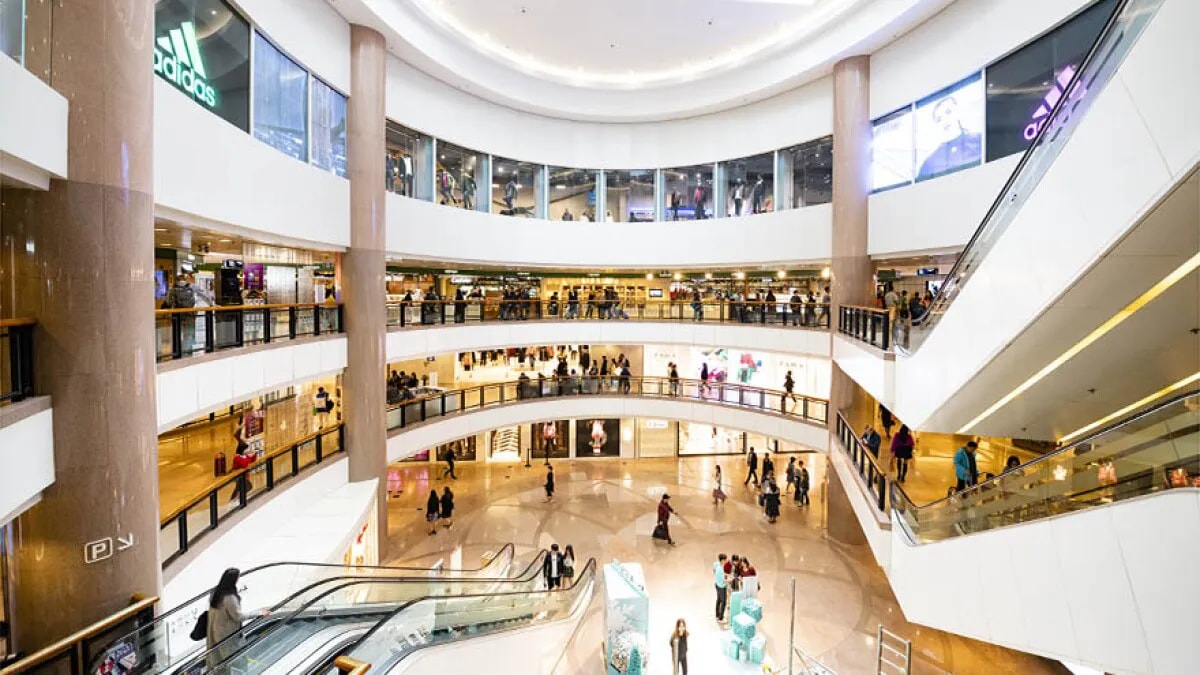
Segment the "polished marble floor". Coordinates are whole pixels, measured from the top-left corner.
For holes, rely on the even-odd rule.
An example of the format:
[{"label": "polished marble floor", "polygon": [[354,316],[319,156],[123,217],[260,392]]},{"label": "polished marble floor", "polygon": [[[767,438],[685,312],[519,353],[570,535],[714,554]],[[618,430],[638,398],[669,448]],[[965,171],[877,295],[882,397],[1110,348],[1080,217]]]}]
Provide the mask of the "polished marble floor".
[{"label": "polished marble floor", "polygon": [[[751,488],[741,486],[746,466],[739,458],[714,458],[557,461],[558,492],[554,501],[546,504],[541,486],[546,473],[544,465],[459,463],[457,480],[442,480],[442,464],[397,464],[402,492],[389,503],[389,547],[383,559],[392,564],[431,564],[440,559],[451,565],[476,566],[481,556],[511,541],[526,557],[551,543],[573,544],[581,561],[594,556],[600,564],[616,559],[643,564],[651,599],[651,673],[668,673],[667,637],[676,618],[686,618],[691,634],[691,674],[747,672],[718,654],[711,567],[719,552],[747,555],[758,570],[765,615],[761,628],[768,638],[768,652],[778,665],[786,666],[791,578],[797,582],[795,645],[839,673],[875,673],[875,629],[880,625],[913,641],[913,673],[1063,673],[1061,666],[1043,659],[906,623],[885,578],[866,547],[843,546],[825,536],[824,458],[808,454],[813,470],[812,505],[799,508],[786,499],[781,517],[774,526],[766,521]],[[603,674],[600,646],[603,634],[602,591],[598,591],[555,672],[566,674]],[[448,485],[456,493],[455,526],[430,537],[421,511],[430,489]],[[677,512],[671,529],[679,545],[672,548],[650,538],[656,504],[665,489]],[[710,473],[717,461],[734,481],[726,504],[712,505]]]}]

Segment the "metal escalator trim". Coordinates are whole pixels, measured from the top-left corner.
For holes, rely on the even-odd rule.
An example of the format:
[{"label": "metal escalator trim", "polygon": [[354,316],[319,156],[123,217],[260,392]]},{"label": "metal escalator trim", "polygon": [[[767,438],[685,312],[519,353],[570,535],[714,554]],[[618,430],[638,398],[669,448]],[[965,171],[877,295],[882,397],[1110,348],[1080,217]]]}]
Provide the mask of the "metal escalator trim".
[{"label": "metal escalator trim", "polygon": [[[334,577],[321,580],[293,594],[276,606],[281,607],[308,590],[330,582],[348,580],[325,590],[298,608],[292,611],[261,632],[256,639],[248,641],[218,664],[218,668],[244,655],[249,650],[260,645],[279,629],[297,620],[304,620],[325,615],[326,611],[322,609],[315,613],[309,611],[313,604],[334,593],[353,586],[370,584],[397,585],[436,582],[453,584],[486,582],[505,583],[526,583],[541,573],[542,561],[546,554],[546,550],[540,550],[518,577],[491,578],[475,577],[464,578],[410,577]],[[257,630],[271,615],[255,620],[213,647],[187,660],[185,666],[175,669],[185,673],[209,654],[220,649],[226,644]],[[381,609],[379,613],[395,614],[392,608]],[[452,597],[474,597],[469,594]]]}]

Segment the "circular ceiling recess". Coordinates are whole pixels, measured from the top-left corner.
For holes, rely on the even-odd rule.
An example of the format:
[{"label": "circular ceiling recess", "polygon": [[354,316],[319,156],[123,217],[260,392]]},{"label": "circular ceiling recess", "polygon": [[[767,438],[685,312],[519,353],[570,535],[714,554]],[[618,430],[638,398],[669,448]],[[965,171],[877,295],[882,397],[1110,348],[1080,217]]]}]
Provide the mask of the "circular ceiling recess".
[{"label": "circular ceiling recess", "polygon": [[351,22],[372,24],[387,36],[390,50],[407,63],[453,86],[509,107],[566,119],[619,122],[675,119],[728,109],[765,99],[827,74],[835,61],[850,55],[869,53],[952,2],[947,0],[327,0]]}]

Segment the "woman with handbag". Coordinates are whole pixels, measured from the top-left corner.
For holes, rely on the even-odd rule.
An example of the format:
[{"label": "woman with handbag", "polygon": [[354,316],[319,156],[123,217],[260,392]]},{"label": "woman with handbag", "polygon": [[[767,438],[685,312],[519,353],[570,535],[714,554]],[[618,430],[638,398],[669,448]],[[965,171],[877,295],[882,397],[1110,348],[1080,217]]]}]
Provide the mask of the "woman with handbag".
[{"label": "woman with handbag", "polygon": [[565,579],[572,579],[574,575],[575,557],[573,546],[569,544],[565,546],[562,563],[562,577]]},{"label": "woman with handbag", "polygon": [[[209,606],[205,615],[205,642],[208,652],[205,658],[209,670],[213,670],[219,664],[231,656],[243,646],[244,638],[239,633],[244,622],[258,616],[266,616],[268,612],[250,613],[243,613],[241,609],[241,598],[237,588],[240,571],[236,568],[227,568],[210,595]],[[193,635],[197,632],[194,627]]]}]

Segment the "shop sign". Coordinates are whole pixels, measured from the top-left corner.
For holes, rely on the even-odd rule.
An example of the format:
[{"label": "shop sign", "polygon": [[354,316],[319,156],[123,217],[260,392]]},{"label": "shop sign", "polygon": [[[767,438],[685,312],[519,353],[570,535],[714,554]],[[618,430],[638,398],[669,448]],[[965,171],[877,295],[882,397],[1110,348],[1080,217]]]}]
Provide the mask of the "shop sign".
[{"label": "shop sign", "polygon": [[178,28],[170,29],[167,34],[156,39],[154,53],[154,72],[161,76],[209,107],[214,109],[217,104],[215,88],[208,83],[206,71],[196,35],[194,22],[184,20]]}]

